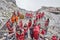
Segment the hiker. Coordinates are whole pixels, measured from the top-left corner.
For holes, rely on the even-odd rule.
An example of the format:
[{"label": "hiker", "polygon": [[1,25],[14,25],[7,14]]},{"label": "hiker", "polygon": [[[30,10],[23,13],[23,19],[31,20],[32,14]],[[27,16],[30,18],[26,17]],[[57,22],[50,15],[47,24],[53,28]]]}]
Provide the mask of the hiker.
[{"label": "hiker", "polygon": [[30,19],[28,23],[28,28],[30,28],[32,24],[32,20]]},{"label": "hiker", "polygon": [[16,36],[17,40],[24,40],[24,31],[20,29],[20,30],[16,32]]},{"label": "hiker", "polygon": [[48,18],[45,22],[45,26],[46,28],[49,24],[49,20]]},{"label": "hiker", "polygon": [[9,34],[13,33],[13,28],[11,26],[9,20],[6,24],[7,27],[9,31]]},{"label": "hiker", "polygon": [[40,15],[40,18],[43,18],[44,17],[44,13],[43,11]]},{"label": "hiker", "polygon": [[11,23],[18,22],[18,17],[15,13],[15,10],[11,18],[11,22],[13,22]]},{"label": "hiker", "polygon": [[28,36],[28,28],[26,23],[24,26],[24,33],[26,39]]},{"label": "hiker", "polygon": [[31,40],[33,40],[33,35],[34,23],[30,28],[30,34]]},{"label": "hiker", "polygon": [[37,18],[33,20],[33,24],[36,24],[38,19]]},{"label": "hiker", "polygon": [[40,23],[38,25],[40,31],[41,26]]},{"label": "hiker", "polygon": [[58,40],[56,35],[53,35],[52,38],[52,40]]},{"label": "hiker", "polygon": [[36,19],[39,19],[39,14],[36,14]]},{"label": "hiker", "polygon": [[42,29],[41,34],[44,35],[46,34],[46,30]]},{"label": "hiker", "polygon": [[23,24],[22,20],[20,20],[19,25],[20,28],[23,28]]},{"label": "hiker", "polygon": [[33,30],[34,39],[38,40],[39,38],[39,27],[37,26],[35,26]]}]

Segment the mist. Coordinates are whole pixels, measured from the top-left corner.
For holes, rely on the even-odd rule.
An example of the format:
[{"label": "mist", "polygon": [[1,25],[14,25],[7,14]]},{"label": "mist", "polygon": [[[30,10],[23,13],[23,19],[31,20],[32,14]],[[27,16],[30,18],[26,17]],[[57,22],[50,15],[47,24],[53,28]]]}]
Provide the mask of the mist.
[{"label": "mist", "polygon": [[60,0],[16,0],[16,2],[17,6],[23,9],[29,10],[30,12],[30,10],[35,11],[41,8],[41,6],[54,7],[60,7]]}]

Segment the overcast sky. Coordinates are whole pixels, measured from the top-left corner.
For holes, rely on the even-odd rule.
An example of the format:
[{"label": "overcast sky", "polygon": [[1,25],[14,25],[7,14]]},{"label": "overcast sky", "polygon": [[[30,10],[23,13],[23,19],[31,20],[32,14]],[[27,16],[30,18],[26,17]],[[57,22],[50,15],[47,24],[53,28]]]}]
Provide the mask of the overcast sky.
[{"label": "overcast sky", "polygon": [[42,7],[40,6],[51,6],[56,7],[60,7],[60,0],[16,0],[16,3],[18,7],[28,10],[36,11],[38,9]]}]

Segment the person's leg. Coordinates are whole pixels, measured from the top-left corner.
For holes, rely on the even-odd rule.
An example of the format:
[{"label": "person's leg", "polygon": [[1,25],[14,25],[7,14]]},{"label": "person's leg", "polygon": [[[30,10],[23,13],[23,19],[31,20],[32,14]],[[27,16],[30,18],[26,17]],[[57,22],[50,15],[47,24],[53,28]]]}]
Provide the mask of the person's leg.
[{"label": "person's leg", "polygon": [[25,39],[29,36],[27,35],[29,34],[25,33]]},{"label": "person's leg", "polygon": [[33,40],[32,34],[30,34],[31,40]]},{"label": "person's leg", "polygon": [[28,33],[26,33],[26,38],[28,38]]}]

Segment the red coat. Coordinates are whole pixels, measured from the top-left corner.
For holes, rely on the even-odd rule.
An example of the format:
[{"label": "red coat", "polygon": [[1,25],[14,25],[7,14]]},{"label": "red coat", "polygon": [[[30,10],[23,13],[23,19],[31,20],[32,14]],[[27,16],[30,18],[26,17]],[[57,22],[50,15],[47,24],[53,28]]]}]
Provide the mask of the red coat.
[{"label": "red coat", "polygon": [[32,24],[32,21],[29,21],[28,24],[28,28],[30,28]]},{"label": "red coat", "polygon": [[23,24],[21,20],[19,23],[20,28],[24,27],[23,26]]},{"label": "red coat", "polygon": [[24,34],[27,33],[28,29],[29,28],[24,28]]},{"label": "red coat", "polygon": [[39,27],[37,26],[35,26],[33,30],[33,35],[35,39],[38,39],[39,37],[38,33],[39,35]]},{"label": "red coat", "polygon": [[43,29],[42,29],[41,34],[45,35],[44,34],[47,32]]},{"label": "red coat", "polygon": [[34,23],[35,25],[37,21],[37,20],[35,18]]},{"label": "red coat", "polygon": [[48,18],[45,22],[45,26],[48,26],[49,22],[49,20]]},{"label": "red coat", "polygon": [[27,12],[25,16],[29,18],[32,18],[33,16],[33,14],[31,12],[30,14],[28,13]]},{"label": "red coat", "polygon": [[40,15],[40,18],[43,18],[44,17],[44,13],[43,11]]},{"label": "red coat", "polygon": [[57,40],[57,37],[56,36],[52,36],[52,40]]},{"label": "red coat", "polygon": [[39,14],[38,15],[37,13],[36,18],[39,19]]},{"label": "red coat", "polygon": [[40,19],[44,17],[44,12],[40,13],[37,13],[36,16],[37,19]]},{"label": "red coat", "polygon": [[24,33],[18,34],[17,32],[16,35],[17,40],[24,40]]},{"label": "red coat", "polygon": [[9,34],[13,33],[13,28],[9,27],[8,26]]},{"label": "red coat", "polygon": [[39,19],[41,18],[41,14],[38,15]]},{"label": "red coat", "polygon": [[41,25],[38,25],[38,26],[40,30]]},{"label": "red coat", "polygon": [[9,34],[13,33],[13,28],[11,27],[9,22],[7,22],[6,25],[9,31],[10,31]]}]

